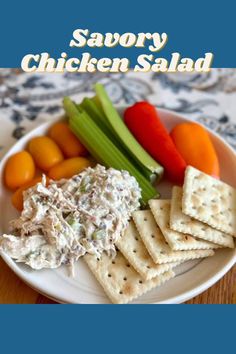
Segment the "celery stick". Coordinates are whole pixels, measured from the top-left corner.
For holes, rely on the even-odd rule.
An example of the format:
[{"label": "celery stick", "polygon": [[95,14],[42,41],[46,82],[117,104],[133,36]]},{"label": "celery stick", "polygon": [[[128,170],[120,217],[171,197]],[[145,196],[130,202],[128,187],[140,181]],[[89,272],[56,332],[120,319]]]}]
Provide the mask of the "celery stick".
[{"label": "celery stick", "polygon": [[120,145],[120,144],[117,138],[112,131],[110,127],[109,123],[106,118],[104,113],[99,109],[93,100],[88,98],[84,98],[81,104],[77,105],[77,107],[81,108],[87,112],[88,114],[99,127],[116,145]]},{"label": "celery stick", "polygon": [[85,97],[79,106],[81,106],[90,116],[93,119],[92,115],[93,116],[94,116],[96,120],[96,122],[102,122],[104,126],[106,126],[109,131],[110,131],[110,127],[109,122],[108,123],[105,114],[102,110],[102,109],[98,107],[98,106],[93,99]]},{"label": "celery stick", "polygon": [[111,141],[94,122],[87,113],[80,108],[77,109],[76,105],[68,97],[64,97],[63,104],[66,112],[69,117],[69,123],[72,130],[88,150],[98,162],[106,166],[121,170],[126,170],[133,176],[134,176],[139,184],[142,191],[142,199],[145,204],[148,200],[159,195],[155,188],[151,184],[115,145]]},{"label": "celery stick", "polygon": [[[76,105],[76,106],[81,109],[82,108],[98,126],[105,134],[116,146],[118,148],[126,155],[126,151],[120,141],[114,133],[108,121],[107,120],[105,115],[101,108],[99,109],[98,105],[95,102],[95,100],[88,98],[84,98],[80,105]],[[135,165],[135,161],[131,158],[130,158],[134,163]]]},{"label": "celery stick", "polygon": [[113,132],[121,142],[124,147],[131,156],[136,160],[139,165],[141,170],[144,175],[150,178],[154,172],[159,180],[163,174],[163,167],[159,164],[145,151],[132,134],[126,126],[122,119],[113,105],[108,96],[102,84],[96,84],[95,87],[96,94],[102,107],[108,121]]},{"label": "celery stick", "polygon": [[[112,128],[107,120],[107,119],[98,100],[95,95],[92,99],[90,98],[84,98],[82,102],[80,104],[76,104],[77,108],[86,111],[90,117],[98,126],[105,134],[116,146],[126,157],[127,153],[127,152],[121,142],[114,133]],[[150,172],[146,177],[151,181],[153,181],[157,178],[155,178],[155,174],[150,175]],[[135,165],[136,165],[136,161],[134,160],[132,156],[129,156],[129,160]]]}]

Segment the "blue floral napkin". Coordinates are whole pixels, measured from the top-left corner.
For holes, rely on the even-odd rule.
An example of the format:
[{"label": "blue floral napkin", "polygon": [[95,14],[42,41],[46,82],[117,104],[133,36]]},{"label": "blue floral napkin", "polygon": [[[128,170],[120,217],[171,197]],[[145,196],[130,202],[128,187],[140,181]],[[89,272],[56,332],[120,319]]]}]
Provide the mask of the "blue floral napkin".
[{"label": "blue floral napkin", "polygon": [[86,96],[93,95],[93,84],[98,81],[104,84],[110,96],[115,104],[131,104],[135,101],[148,100],[159,107],[173,110],[190,118],[199,121],[218,133],[236,149],[236,69],[212,69],[210,73],[198,74],[181,74],[177,73],[171,74],[155,74],[151,73],[141,74],[134,73],[122,74],[68,74],[26,74],[17,69],[0,69],[0,158],[12,144],[30,130],[48,120],[53,120],[62,113],[62,98],[67,95],[79,100]]}]

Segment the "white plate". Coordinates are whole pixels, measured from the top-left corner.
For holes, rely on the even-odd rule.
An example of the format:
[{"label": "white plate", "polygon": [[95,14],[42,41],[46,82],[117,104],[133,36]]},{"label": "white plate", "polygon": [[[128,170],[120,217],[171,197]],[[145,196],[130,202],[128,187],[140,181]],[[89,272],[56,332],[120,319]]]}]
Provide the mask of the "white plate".
[{"label": "white plate", "polygon": [[[2,257],[9,266],[24,282],[41,293],[61,303],[108,303],[110,302],[99,285],[82,260],[79,261],[76,266],[76,275],[73,279],[68,276],[67,268],[64,266],[56,270],[47,270],[35,271],[20,263],[16,263],[6,255],[2,253]],[[225,249],[223,250],[218,250],[214,256],[200,261],[190,261],[178,267],[176,277],[160,287],[155,289],[141,297],[137,299],[134,303],[180,303],[186,301],[202,292],[211,286],[217,281],[233,266],[236,261],[236,250]],[[4,187],[3,180],[3,173],[5,162],[9,156],[25,148],[28,141],[33,137],[45,134],[52,123],[46,123],[33,130],[14,145],[9,151],[3,159],[0,164],[1,181],[0,186],[0,233],[8,233],[8,222],[17,216],[17,213],[12,206],[10,201],[11,193]],[[211,137],[217,152],[219,158],[221,169],[221,179],[236,188],[236,156],[232,148],[228,145],[218,136],[212,132],[210,132]],[[170,129],[178,123],[182,122],[186,119],[170,111],[159,109],[159,114],[166,127]],[[166,182],[162,182],[158,187],[163,198],[170,198],[171,185]]]}]

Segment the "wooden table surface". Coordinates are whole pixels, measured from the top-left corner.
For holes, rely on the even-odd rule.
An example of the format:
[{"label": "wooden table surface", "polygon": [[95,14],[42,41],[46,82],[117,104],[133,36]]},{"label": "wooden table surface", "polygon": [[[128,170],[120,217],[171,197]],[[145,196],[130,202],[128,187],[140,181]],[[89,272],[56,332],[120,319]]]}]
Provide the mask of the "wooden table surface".
[{"label": "wooden table surface", "polygon": [[[1,258],[0,261],[0,304],[51,304],[56,303],[51,300],[40,294],[35,291],[22,282],[9,268]],[[236,265],[224,277],[213,286],[203,293],[196,297],[188,301],[187,304],[236,304]]]}]

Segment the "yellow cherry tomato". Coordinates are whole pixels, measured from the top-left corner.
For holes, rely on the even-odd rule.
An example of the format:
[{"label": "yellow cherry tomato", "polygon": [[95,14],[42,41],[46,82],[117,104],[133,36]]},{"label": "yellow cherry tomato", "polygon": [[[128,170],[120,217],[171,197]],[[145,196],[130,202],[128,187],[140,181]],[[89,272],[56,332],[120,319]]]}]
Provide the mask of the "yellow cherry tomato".
[{"label": "yellow cherry tomato", "polygon": [[72,158],[65,160],[51,168],[48,173],[49,178],[53,179],[54,180],[59,180],[63,178],[70,178],[75,175],[79,173],[87,167],[91,166],[91,162],[87,159],[82,157],[74,157],[76,158]]},{"label": "yellow cherry tomato", "polygon": [[29,151],[33,158],[37,166],[44,171],[48,171],[49,170],[54,166],[62,161],[63,161],[63,156],[61,151],[57,144],[50,138],[46,136],[40,136],[32,139],[29,143],[28,147]]},{"label": "yellow cherry tomato", "polygon": [[32,156],[26,151],[21,151],[11,156],[8,160],[6,164],[4,173],[5,181],[6,186],[11,189],[14,190],[21,186],[30,181],[34,178],[35,172],[35,165]]},{"label": "yellow cherry tomato", "polygon": [[58,122],[53,125],[50,129],[48,134],[58,145],[61,149],[65,157],[68,158],[79,156],[86,156],[88,153],[84,146],[82,145],[78,139],[73,133],[70,129],[67,123],[63,122]]},{"label": "yellow cherry tomato", "polygon": [[[42,181],[42,176],[37,176],[39,177],[36,177],[32,180],[16,190],[12,196],[11,199],[13,205],[17,210],[22,211],[23,209],[23,192],[29,188],[34,186],[38,183]],[[47,177],[47,185],[49,180]]]}]

